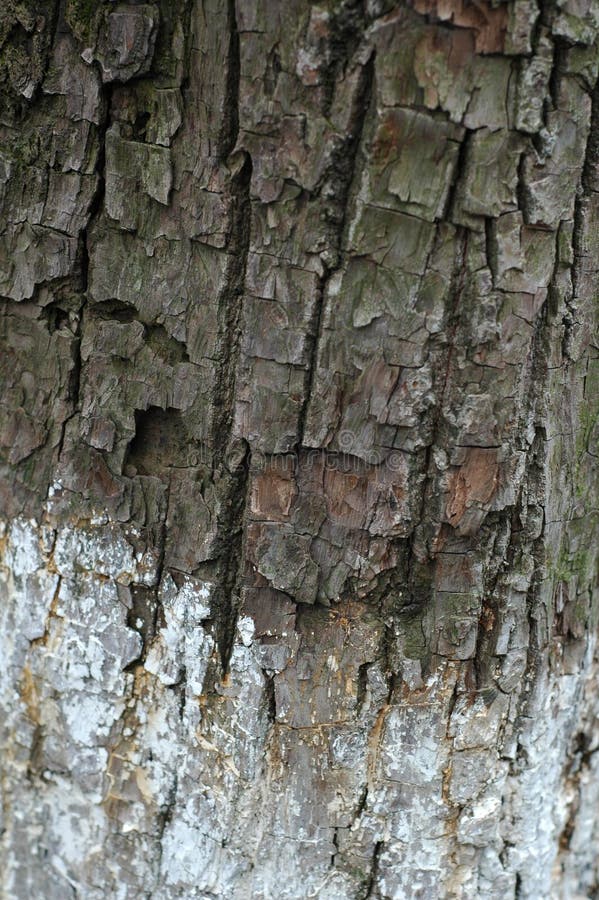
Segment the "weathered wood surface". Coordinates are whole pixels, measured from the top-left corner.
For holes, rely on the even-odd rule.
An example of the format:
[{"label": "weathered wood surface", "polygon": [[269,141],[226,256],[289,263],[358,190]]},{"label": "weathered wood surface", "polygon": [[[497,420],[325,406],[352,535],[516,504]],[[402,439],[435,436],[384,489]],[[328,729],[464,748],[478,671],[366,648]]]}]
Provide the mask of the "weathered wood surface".
[{"label": "weathered wood surface", "polygon": [[9,0],[0,9],[0,293],[2,298],[1,512],[2,887],[6,898],[358,898],[592,898],[599,889],[599,699],[596,649],[599,369],[596,330],[599,259],[599,6],[596,0],[469,2],[465,0],[322,0],[163,0],[153,3]]}]

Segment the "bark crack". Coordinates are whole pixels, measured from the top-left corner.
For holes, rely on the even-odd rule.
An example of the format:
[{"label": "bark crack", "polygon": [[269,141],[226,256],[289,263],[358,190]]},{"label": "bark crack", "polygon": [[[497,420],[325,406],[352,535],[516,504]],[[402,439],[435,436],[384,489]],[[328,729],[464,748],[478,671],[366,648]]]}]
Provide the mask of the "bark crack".
[{"label": "bark crack", "polygon": [[365,124],[366,114],[371,102],[374,80],[374,49],[361,67],[353,100],[347,137],[339,141],[332,154],[329,168],[320,187],[321,196],[326,196],[325,213],[331,226],[329,245],[323,256],[324,271],[319,280],[314,307],[307,331],[306,346],[308,359],[304,378],[303,401],[298,419],[296,447],[301,448],[304,444],[304,436],[309,405],[315,385],[318,353],[321,338],[328,287],[334,275],[341,269],[343,249],[348,223],[348,208],[352,185],[355,177],[357,157]]}]

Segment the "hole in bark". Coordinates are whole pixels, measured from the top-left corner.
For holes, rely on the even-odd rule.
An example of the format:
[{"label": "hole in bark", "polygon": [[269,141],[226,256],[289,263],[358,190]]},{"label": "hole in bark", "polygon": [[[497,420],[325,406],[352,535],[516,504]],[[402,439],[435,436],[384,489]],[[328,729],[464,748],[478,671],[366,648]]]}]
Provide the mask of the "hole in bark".
[{"label": "hole in bark", "polygon": [[41,309],[41,317],[45,320],[49,333],[53,334],[64,326],[69,324],[69,311],[62,308],[54,302]]},{"label": "hole in bark", "polygon": [[187,430],[180,411],[173,408],[162,409],[151,405],[147,410],[136,410],[135,415],[136,431],[126,453],[123,470],[133,474],[162,476],[171,466],[185,466],[189,464],[190,449]]},{"label": "hole in bark", "polygon": [[145,141],[147,124],[150,118],[150,112],[145,111],[137,115],[132,127],[132,140],[141,142]]},{"label": "hole in bark", "polygon": [[122,323],[129,323],[137,320],[137,309],[133,305],[114,299],[110,299],[94,304],[92,308],[95,315],[103,319],[110,319]]},{"label": "hole in bark", "polygon": [[149,347],[166,363],[172,367],[181,362],[189,362],[189,358],[185,344],[172,337],[162,325],[151,325],[146,327],[145,339]]}]

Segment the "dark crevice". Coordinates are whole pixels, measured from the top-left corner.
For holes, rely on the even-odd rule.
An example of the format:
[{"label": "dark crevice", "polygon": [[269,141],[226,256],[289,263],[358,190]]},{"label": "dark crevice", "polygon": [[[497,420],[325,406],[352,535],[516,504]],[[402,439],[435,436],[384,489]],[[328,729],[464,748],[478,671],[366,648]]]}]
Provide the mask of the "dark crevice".
[{"label": "dark crevice", "polygon": [[362,67],[353,100],[347,136],[341,139],[331,155],[330,163],[319,187],[321,195],[328,197],[323,212],[329,226],[330,233],[323,273],[320,277],[306,339],[306,352],[307,360],[304,381],[302,406],[298,417],[297,436],[297,447],[303,446],[308,407],[313,390],[328,286],[333,275],[340,269],[343,244],[348,223],[347,218],[348,205],[352,184],[354,180],[358,152],[368,111],[371,104],[374,80],[374,51]]},{"label": "dark crevice", "polygon": [[225,94],[223,106],[223,113],[222,124],[218,140],[218,155],[221,160],[226,160],[233,150],[237,142],[239,127],[239,94],[240,72],[240,46],[235,7],[235,0],[227,0],[227,14],[229,33],[229,48],[227,62]]},{"label": "dark crevice", "polygon": [[447,728],[446,735],[449,740],[450,737],[451,720],[457,702],[460,691],[460,685],[458,680],[456,679],[448,705],[446,718],[447,724]]},{"label": "dark crevice", "polygon": [[227,249],[227,266],[224,278],[224,285],[218,300],[218,330],[214,395],[212,410],[212,441],[215,452],[220,456],[225,452],[230,438],[233,416],[233,409],[236,372],[240,349],[242,305],[250,237],[251,221],[250,183],[252,171],[252,163],[250,155],[244,152],[239,166],[231,181],[232,208]]},{"label": "dark crevice", "polygon": [[328,117],[333,103],[337,81],[344,76],[349,62],[355,54],[364,34],[365,22],[364,0],[342,0],[333,8],[333,12],[330,22],[330,33],[326,44],[322,49],[325,60],[321,70],[322,86],[322,99],[321,108],[323,116]]},{"label": "dark crevice", "polygon": [[464,136],[459,145],[458,153],[443,212],[441,218],[444,221],[451,221],[456,208],[458,193],[462,177],[467,171],[467,167],[470,142],[475,131],[466,129]]},{"label": "dark crevice", "polygon": [[229,0],[227,10],[229,42],[223,122],[218,141],[218,156],[231,170],[230,193],[231,206],[227,246],[227,261],[223,287],[218,298],[218,328],[215,373],[211,418],[212,475],[222,492],[221,513],[218,519],[214,555],[220,574],[220,583],[212,598],[212,614],[222,673],[227,673],[234,644],[236,622],[240,606],[244,551],[243,532],[250,452],[246,441],[233,439],[234,400],[241,339],[243,300],[251,232],[251,211],[250,188],[252,173],[252,158],[244,149],[234,153],[239,133],[240,44],[234,0]]},{"label": "dark crevice", "polygon": [[372,663],[367,662],[360,665],[358,669],[356,693],[356,713],[358,716],[367,698],[368,682],[368,671]]},{"label": "dark crevice", "polygon": [[[443,426],[445,396],[450,385],[458,330],[460,323],[460,308],[463,294],[466,286],[469,239],[470,234],[468,229],[458,226],[456,236],[456,245],[453,270],[442,335],[445,349],[435,375],[435,385],[436,403],[433,409],[429,443],[424,454],[423,475],[421,493],[420,511],[409,539],[409,550],[407,566],[407,586],[409,596],[419,603],[423,593],[417,586],[423,582],[429,592],[428,600],[432,594],[432,584],[433,574],[429,562],[434,554],[429,542],[436,530],[434,511],[431,506],[429,488],[435,475],[434,468],[433,450]],[[428,519],[428,537],[422,533]]]},{"label": "dark crevice", "polygon": [[554,50],[552,64],[548,85],[549,96],[554,109],[558,109],[559,103],[560,82],[567,65],[567,46],[565,42],[557,36],[552,36]]},{"label": "dark crevice", "polygon": [[395,656],[395,626],[389,621],[387,621],[382,632],[381,647],[381,655],[383,671],[387,681],[387,689],[388,691],[386,703],[390,705],[399,680],[396,673]]},{"label": "dark crevice", "polygon": [[374,891],[376,887],[376,883],[378,874],[380,854],[383,846],[383,841],[377,841],[374,847],[369,878],[366,886],[366,890],[363,896],[363,900],[374,896]]},{"label": "dark crevice", "polygon": [[185,712],[187,697],[186,687],[187,679],[187,668],[183,665],[181,669],[179,679],[176,685],[172,685],[178,690],[179,696],[179,705],[178,710],[179,716],[179,720],[183,721]]},{"label": "dark crevice", "polygon": [[115,299],[90,303],[89,309],[94,315],[107,320],[113,320],[120,323],[130,323],[137,320],[138,314],[136,307],[132,304]]},{"label": "dark crevice", "polygon": [[339,850],[339,836],[338,838],[339,828],[334,826],[332,841],[334,849],[333,853],[331,854],[330,865],[333,868],[336,864],[336,858],[338,854]]},{"label": "dark crevice", "polygon": [[358,802],[354,816],[354,821],[357,821],[362,815],[366,808],[369,793],[369,789],[367,784],[365,784],[362,790],[358,799]]},{"label": "dark crevice", "polygon": [[96,189],[89,207],[86,227],[81,232],[79,236],[74,276],[74,286],[81,298],[81,306],[78,315],[71,325],[74,335],[71,345],[72,359],[73,363],[68,386],[68,399],[72,404],[72,412],[63,423],[57,453],[57,460],[61,459],[68,423],[79,413],[80,399],[80,384],[82,363],[81,354],[81,347],[83,327],[83,314],[87,301],[90,263],[89,254],[89,232],[97,218],[101,215],[105,193],[105,136],[109,126],[109,117],[112,88],[108,85],[103,87],[100,104],[99,147],[95,170],[98,179]]},{"label": "dark crevice", "polygon": [[127,612],[127,626],[138,633],[141,638],[142,644],[139,656],[126,667],[123,671],[134,672],[137,667],[145,661],[148,646],[157,633],[158,617],[157,587],[150,587],[139,584],[133,584],[130,588],[130,596],[131,604]]},{"label": "dark crevice", "polygon": [[[431,495],[431,487],[436,477],[436,469],[433,452],[443,428],[445,398],[451,382],[458,329],[460,325],[460,309],[467,280],[468,268],[468,254],[470,231],[459,225],[456,232],[455,256],[442,336],[443,343],[441,357],[434,377],[436,402],[431,412],[430,441],[423,455],[420,502],[420,509],[409,537],[403,590],[406,600],[401,609],[402,615],[424,622],[424,617],[433,604],[435,596],[435,557],[434,541],[441,528],[439,504],[443,495],[436,501]],[[422,651],[423,668],[426,672],[433,661],[425,637],[425,628],[422,626],[419,641]],[[456,172],[451,193],[456,189],[460,175]],[[448,213],[452,206],[452,201],[447,207]],[[417,636],[417,632],[412,626],[412,633]]]},{"label": "dark crevice", "polygon": [[497,220],[493,218],[485,218],[485,245],[487,264],[492,276],[493,287],[495,287],[498,273],[498,255],[497,232]]},{"label": "dark crevice", "polygon": [[251,226],[250,184],[252,171],[251,157],[244,151],[235,162],[236,168],[231,181],[232,207],[228,246],[228,260],[224,286],[218,301],[219,332],[217,342],[217,357],[212,409],[211,440],[213,477],[221,486],[223,493],[214,554],[221,572],[221,583],[213,598],[213,607],[217,640],[223,673],[227,672],[234,641],[235,624],[240,604],[241,576],[243,569],[243,522],[245,510],[250,453],[247,443],[232,436],[235,391],[241,339],[242,309]]},{"label": "dark crevice", "polygon": [[178,783],[178,773],[176,768],[173,774],[173,781],[166,802],[160,810],[157,817],[157,821],[158,825],[156,839],[158,847],[156,862],[156,884],[160,880],[161,874],[164,836],[169,825],[172,820],[177,801]]},{"label": "dark crevice", "polygon": [[516,196],[518,208],[522,214],[524,223],[530,225],[530,218],[529,214],[530,206],[530,188],[527,181],[526,165],[528,153],[525,151],[520,154],[517,171],[517,175]]},{"label": "dark crevice", "polygon": [[225,491],[222,504],[223,514],[219,520],[217,537],[215,544],[215,554],[221,570],[221,581],[214,594],[211,606],[211,612],[215,622],[215,632],[223,675],[228,672],[235,636],[235,627],[240,607],[244,562],[244,519],[249,479],[250,457],[250,448],[244,440],[230,446],[225,463]]},{"label": "dark crevice", "polygon": [[113,89],[111,84],[102,86],[101,107],[101,123],[98,127],[99,137],[99,149],[95,169],[95,173],[98,179],[95,192],[90,203],[86,228],[81,232],[79,245],[78,266],[81,282],[81,292],[87,293],[89,285],[89,233],[96,221],[102,213],[105,196],[105,178],[106,156],[105,137],[110,125],[110,111]]},{"label": "dark crevice", "polygon": [[265,693],[267,704],[267,716],[270,723],[273,724],[276,720],[277,713],[276,698],[276,691],[274,679],[274,676],[268,674],[263,670],[265,681]]}]

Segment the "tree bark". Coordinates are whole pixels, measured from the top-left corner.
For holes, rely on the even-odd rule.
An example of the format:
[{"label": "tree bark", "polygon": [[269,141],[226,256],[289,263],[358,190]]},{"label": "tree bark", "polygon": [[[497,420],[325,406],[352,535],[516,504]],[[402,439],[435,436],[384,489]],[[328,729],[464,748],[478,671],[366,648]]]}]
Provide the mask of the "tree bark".
[{"label": "tree bark", "polygon": [[386,898],[573,898],[599,895],[597,572],[599,366],[596,331],[599,260],[599,8],[596,1],[342,0],[158,0],[146,3],[10,0],[0,10],[2,390],[1,546],[2,886],[6,898]]}]

